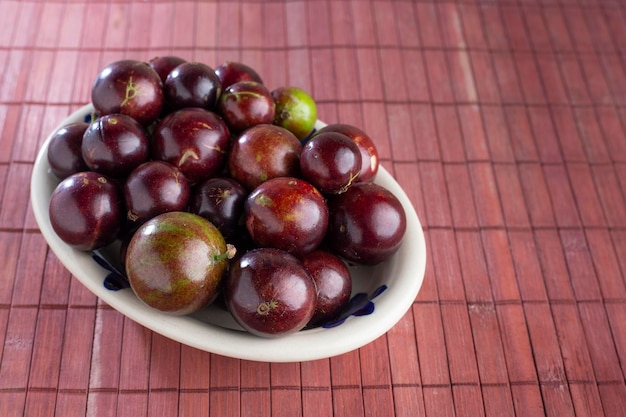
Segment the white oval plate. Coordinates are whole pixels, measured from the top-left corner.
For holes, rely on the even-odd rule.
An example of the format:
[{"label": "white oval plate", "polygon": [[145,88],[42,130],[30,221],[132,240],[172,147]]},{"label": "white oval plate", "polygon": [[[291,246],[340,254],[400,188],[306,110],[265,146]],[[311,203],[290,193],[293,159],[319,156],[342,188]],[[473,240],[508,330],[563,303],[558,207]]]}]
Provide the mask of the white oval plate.
[{"label": "white oval plate", "polygon": [[[350,268],[353,278],[353,299],[362,301],[360,312],[346,316],[345,320],[330,328],[307,329],[284,337],[269,339],[254,336],[242,330],[234,321],[228,312],[219,306],[212,305],[195,314],[187,316],[174,316],[159,312],[143,304],[133,293],[131,289],[112,291],[105,288],[103,282],[109,272],[95,262],[90,253],[78,251],[64,243],[55,233],[50,223],[48,207],[50,197],[59,180],[51,172],[47,158],[47,150],[52,132],[45,141],[36,158],[31,179],[31,200],[36,220],[47,243],[67,269],[86,287],[110,306],[138,323],[166,337],[201,350],[240,359],[270,362],[288,362],[314,360],[339,355],[359,348],[378,338],[394,326],[410,308],[422,286],[426,262],[426,249],[423,231],[416,213],[407,195],[387,171],[381,165],[375,182],[385,187],[397,196],[406,211],[407,219],[407,230],[401,247],[391,259],[374,267],[356,266]],[[93,110],[92,105],[86,105],[61,122],[55,130],[69,123],[83,121]],[[317,129],[324,126],[323,122],[318,122]]]}]

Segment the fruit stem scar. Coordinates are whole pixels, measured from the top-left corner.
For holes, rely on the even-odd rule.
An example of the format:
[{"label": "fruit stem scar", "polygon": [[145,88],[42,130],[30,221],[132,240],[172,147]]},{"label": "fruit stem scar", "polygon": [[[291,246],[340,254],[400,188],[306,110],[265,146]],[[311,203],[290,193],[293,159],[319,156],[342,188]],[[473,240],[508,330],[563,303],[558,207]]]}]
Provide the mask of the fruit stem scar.
[{"label": "fruit stem scar", "polygon": [[236,99],[236,101],[245,100],[249,99],[248,95],[254,98],[261,98],[265,97],[261,94],[250,91],[240,91],[234,94]]},{"label": "fruit stem scar", "polygon": [[280,120],[288,120],[290,117],[290,112],[288,110],[284,109],[283,109],[280,114],[279,116]]},{"label": "fruit stem scar", "polygon": [[187,149],[183,154],[180,159],[177,166],[181,167],[189,158],[197,160],[200,159],[197,153],[192,149]]},{"label": "fruit stem scar", "polygon": [[264,194],[260,194],[255,197],[254,202],[259,205],[262,206],[266,207],[270,207],[274,206],[274,202],[271,198]]},{"label": "fruit stem scar", "polygon": [[204,145],[204,147],[210,150],[212,150],[222,154],[226,154],[226,151],[219,146],[214,146]]},{"label": "fruit stem scar", "polygon": [[278,302],[276,301],[271,301],[267,302],[262,302],[257,305],[257,313],[260,315],[268,315],[270,311],[278,306]]},{"label": "fruit stem scar", "polygon": [[127,218],[132,221],[134,221],[138,220],[139,216],[131,210],[128,210],[127,214]]},{"label": "fruit stem scar", "polygon": [[133,80],[132,75],[128,77],[130,78],[126,84],[125,97],[121,104],[121,107],[124,107],[129,101],[133,99],[139,95],[139,88],[138,84],[133,82]]},{"label": "fruit stem scar", "polygon": [[358,178],[360,174],[360,170],[359,172],[350,172],[350,177],[347,183],[342,187],[340,189],[337,194],[339,194],[343,193],[349,189],[357,178]]}]

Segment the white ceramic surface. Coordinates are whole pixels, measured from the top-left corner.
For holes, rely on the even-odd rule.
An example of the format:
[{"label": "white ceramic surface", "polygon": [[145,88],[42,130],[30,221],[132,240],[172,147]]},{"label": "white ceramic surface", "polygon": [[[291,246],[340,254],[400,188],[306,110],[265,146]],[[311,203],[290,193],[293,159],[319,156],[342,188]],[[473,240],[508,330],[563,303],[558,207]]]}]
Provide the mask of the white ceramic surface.
[{"label": "white ceramic surface", "polygon": [[[48,137],[39,152],[34,165],[31,181],[31,200],[36,220],[43,235],[50,247],[74,277],[110,306],[140,324],[162,335],[190,346],[206,351],[235,358],[269,362],[283,362],[304,361],[330,357],[348,352],[368,344],[390,330],[410,308],[422,284],[425,270],[426,250],[422,228],[415,211],[406,194],[385,169],[381,166],[375,182],[384,186],[394,193],[404,206],[407,216],[407,228],[405,237],[399,250],[390,260],[373,267],[352,267],[353,281],[353,295],[357,293],[371,294],[382,286],[386,286],[385,290],[372,300],[376,309],[370,314],[349,317],[341,324],[331,328],[319,328],[304,330],[288,336],[271,339],[256,337],[240,329],[228,312],[217,306],[213,305],[191,316],[174,316],[161,313],[145,305],[134,296],[131,289],[112,291],[103,287],[103,281],[108,272],[93,260],[91,254],[75,250],[60,240],[51,227],[48,211],[49,198],[59,181],[51,172],[47,161]],[[61,122],[57,128],[71,122],[82,121],[93,109],[90,105],[86,105]],[[318,121],[317,129],[325,125]]]}]

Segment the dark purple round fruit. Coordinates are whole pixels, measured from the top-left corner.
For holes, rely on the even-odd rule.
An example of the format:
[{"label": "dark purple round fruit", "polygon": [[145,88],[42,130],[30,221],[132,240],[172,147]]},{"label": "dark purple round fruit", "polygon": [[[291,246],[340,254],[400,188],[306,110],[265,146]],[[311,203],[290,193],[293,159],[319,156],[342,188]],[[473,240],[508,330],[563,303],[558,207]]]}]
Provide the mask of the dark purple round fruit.
[{"label": "dark purple round fruit", "polygon": [[190,202],[190,211],[199,215],[209,220],[217,227],[227,240],[231,241],[237,238],[239,234],[245,232],[245,227],[243,223],[244,206],[248,193],[243,186],[231,178],[225,177],[215,177],[207,180],[199,184],[194,188]]},{"label": "dark purple round fruit", "polygon": [[304,146],[300,158],[300,167],[303,178],[309,181],[323,193],[328,194],[339,194],[344,192],[354,184],[360,172],[361,166],[361,154],[357,145],[348,137],[339,133],[329,132],[313,136]]},{"label": "dark purple round fruit", "polygon": [[149,140],[145,130],[135,119],[123,114],[109,114],[98,118],[92,122],[84,133],[82,144],[82,157],[89,169],[116,178],[126,177],[131,171],[149,158]]},{"label": "dark purple round fruit", "polygon": [[125,114],[133,118],[146,127],[153,122],[160,116],[164,103],[163,86],[159,75],[148,63],[134,60],[121,60],[112,63],[104,68],[98,75],[92,87],[91,96],[92,102],[97,114],[102,115],[117,113]]},{"label": "dark purple round fruit", "polygon": [[243,328],[253,334],[264,337],[276,337],[291,334],[304,328],[311,318],[315,310],[316,300],[315,284],[301,262],[291,254],[280,250],[268,248],[259,248],[248,252],[232,263],[225,282],[224,295],[227,307],[234,318]]},{"label": "dark purple round fruit", "polygon": [[362,130],[352,125],[346,124],[330,124],[317,131],[315,135],[331,132],[341,133],[347,136],[355,142],[359,148],[361,155],[361,167],[357,182],[373,182],[378,171],[379,163],[379,156],[378,151],[372,139]]},{"label": "dark purple round fruit", "polygon": [[183,211],[187,209],[191,192],[189,182],[179,169],[165,161],[149,161],[142,164],[130,173],[124,186],[124,193],[128,219],[138,224],[142,223],[160,214],[175,211]]},{"label": "dark purple round fruit", "polygon": [[79,122],[65,125],[53,133],[48,146],[47,157],[52,173],[60,179],[64,179],[70,175],[89,170],[83,159],[81,149],[83,134],[90,124]]},{"label": "dark purple round fruit", "polygon": [[198,62],[185,62],[174,68],[168,75],[164,84],[164,91],[167,105],[170,110],[175,110],[190,107],[198,107],[213,110],[222,92],[222,88],[219,79],[212,68],[205,64]]},{"label": "dark purple round fruit", "polygon": [[188,61],[180,57],[167,55],[156,57],[151,59],[148,63],[157,73],[161,79],[162,83],[165,84],[167,77],[171,71],[179,65]]},{"label": "dark purple round fruit", "polygon": [[239,81],[224,89],[218,103],[218,111],[223,118],[230,129],[233,133],[241,132],[253,126],[261,124],[270,124],[274,121],[275,105],[270,92],[263,84],[253,81]]},{"label": "dark purple round fruit", "polygon": [[290,177],[279,177],[268,180],[257,187],[247,198],[245,205],[245,216],[247,229],[253,241],[259,246],[281,249],[299,256],[304,256],[317,248],[323,239],[327,229],[329,217],[327,205],[321,193],[309,183],[301,179]]},{"label": "dark purple round fruit", "polygon": [[260,76],[254,69],[247,65],[239,62],[231,61],[226,61],[215,68],[215,72],[220,80],[223,89],[224,89],[233,84],[240,81],[254,81],[262,84],[263,82]]},{"label": "dark purple round fruit", "polygon": [[350,272],[347,266],[339,257],[325,250],[317,250],[305,256],[302,260],[305,267],[316,284],[317,297],[316,310],[308,326],[316,326],[324,324],[338,315],[347,305],[350,299],[352,288],[352,280]]},{"label": "dark purple round fruit", "polygon": [[228,265],[229,253],[225,242],[218,229],[206,219],[188,212],[170,212],[154,217],[140,227],[131,239],[126,250],[125,268],[131,288],[138,298],[150,307],[174,315],[183,315],[195,312],[212,302],[217,295]]},{"label": "dark purple round fruit", "polygon": [[326,241],[329,248],[335,253],[353,262],[360,264],[377,264],[391,257],[399,248],[406,230],[406,215],[402,205],[395,195],[385,188],[375,183],[358,183],[349,188],[346,192],[329,198],[328,203],[330,217]]},{"label": "dark purple round fruit", "polygon": [[233,143],[228,159],[228,168],[230,175],[250,191],[268,179],[279,177],[294,177],[299,175],[299,161],[302,145],[298,139],[290,132],[283,128],[269,124],[253,126],[239,135]]},{"label": "dark purple round fruit", "polygon": [[195,183],[213,177],[222,171],[226,163],[228,151],[230,146],[230,133],[227,126],[217,114],[201,108],[185,108],[169,114],[162,119],[156,126],[152,135],[151,150],[151,155],[153,159],[166,161],[180,169],[190,182]]},{"label": "dark purple round fruit", "polygon": [[67,244],[79,250],[88,251],[106,246],[115,240],[120,229],[124,216],[124,201],[118,186],[103,175],[91,171],[87,171],[70,175],[59,183],[51,195],[49,206],[49,213],[51,225],[58,236]]}]

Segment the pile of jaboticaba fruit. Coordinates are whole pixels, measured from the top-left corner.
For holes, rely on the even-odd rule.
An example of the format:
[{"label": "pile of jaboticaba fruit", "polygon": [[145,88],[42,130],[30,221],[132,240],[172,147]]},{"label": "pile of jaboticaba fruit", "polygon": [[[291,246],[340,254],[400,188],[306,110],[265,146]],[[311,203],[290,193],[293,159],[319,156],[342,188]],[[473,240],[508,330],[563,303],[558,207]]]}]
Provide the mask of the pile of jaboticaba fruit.
[{"label": "pile of jaboticaba fruit", "polygon": [[270,91],[254,69],[240,62],[226,62],[214,68],[168,55],[147,61],[117,60],[99,71],[92,86],[93,113],[87,122],[67,124],[52,134],[47,154],[52,172],[61,180],[50,199],[49,214],[54,231],[66,244],[87,252],[121,242],[120,261],[131,288],[142,302],[163,312],[181,315],[194,313],[221,296],[229,312],[243,328],[256,335],[273,337],[324,324],[346,307],[353,283],[347,263],[370,265],[385,261],[398,250],[406,230],[406,216],[400,201],[387,189],[373,182],[378,170],[378,152],[370,137],[354,125],[334,124],[315,130],[316,104],[309,94],[298,87],[284,86]]}]

